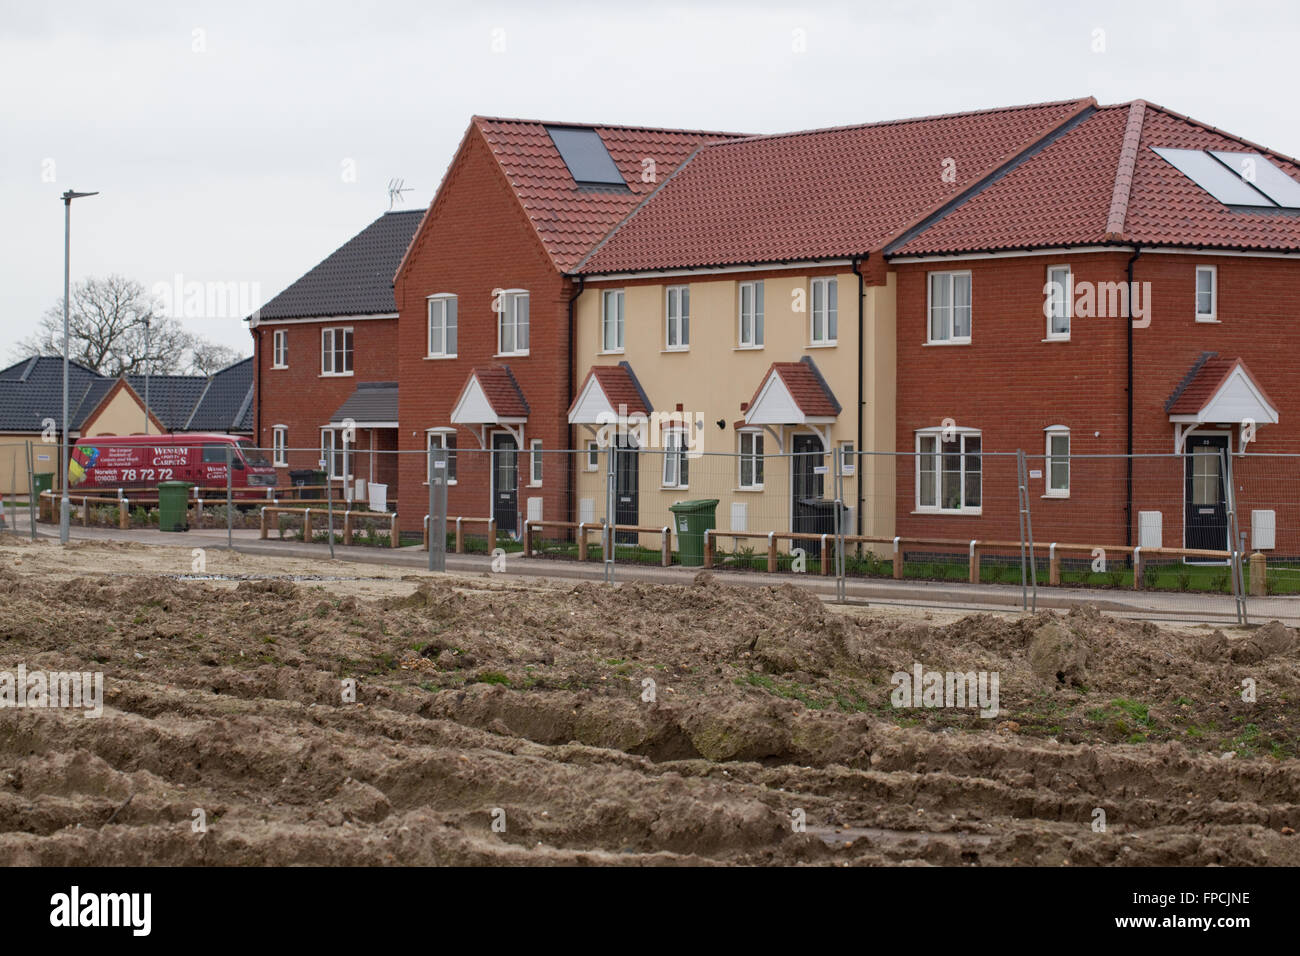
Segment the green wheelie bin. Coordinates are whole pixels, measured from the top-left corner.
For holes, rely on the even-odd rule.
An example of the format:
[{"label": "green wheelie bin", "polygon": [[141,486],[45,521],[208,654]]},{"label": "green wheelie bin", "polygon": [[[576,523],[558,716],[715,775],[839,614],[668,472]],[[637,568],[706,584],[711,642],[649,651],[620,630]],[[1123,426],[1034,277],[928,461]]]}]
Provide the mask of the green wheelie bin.
[{"label": "green wheelie bin", "polygon": [[182,481],[165,481],[158,484],[159,510],[159,531],[178,532],[188,531],[188,502],[193,483]]},{"label": "green wheelie bin", "polygon": [[704,532],[716,528],[716,509],[720,499],[699,499],[677,502],[669,507],[674,516],[673,525],[678,537],[680,562],[683,566],[698,567],[704,564]]}]

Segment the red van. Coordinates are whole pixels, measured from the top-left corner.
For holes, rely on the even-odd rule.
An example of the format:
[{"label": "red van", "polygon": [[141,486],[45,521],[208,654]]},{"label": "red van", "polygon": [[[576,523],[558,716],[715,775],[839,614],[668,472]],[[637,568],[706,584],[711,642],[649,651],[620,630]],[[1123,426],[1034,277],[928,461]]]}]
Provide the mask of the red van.
[{"label": "red van", "polygon": [[162,481],[187,481],[204,488],[222,488],[227,484],[226,465],[228,452],[233,469],[231,487],[245,492],[239,497],[253,497],[248,492],[255,489],[259,498],[265,494],[264,488],[276,486],[276,471],[263,452],[246,439],[224,434],[186,434],[182,435],[141,435],[119,436],[107,435],[78,439],[70,454],[69,487],[81,489],[131,489],[154,488]]}]

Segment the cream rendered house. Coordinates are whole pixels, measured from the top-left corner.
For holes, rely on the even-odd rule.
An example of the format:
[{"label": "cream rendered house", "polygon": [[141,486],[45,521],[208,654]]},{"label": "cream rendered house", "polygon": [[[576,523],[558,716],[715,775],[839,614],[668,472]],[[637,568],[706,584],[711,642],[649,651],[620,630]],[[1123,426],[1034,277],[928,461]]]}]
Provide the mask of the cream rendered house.
[{"label": "cream rendered house", "polygon": [[[886,537],[893,534],[894,466],[863,469],[852,450],[894,448],[894,360],[895,314],[892,276],[879,285],[860,284],[850,261],[800,270],[755,270],[645,278],[634,274],[590,279],[575,306],[576,399],[568,414],[579,448],[602,447],[617,434],[609,422],[631,422],[623,444],[638,447],[636,476],[618,475],[618,523],[657,528],[670,523],[669,505],[686,499],[718,498],[718,532],[825,531],[803,500],[834,498],[832,452],[843,452],[843,500],[851,512],[847,532]],[[577,480],[578,520],[592,520],[605,512],[605,458],[597,452],[585,461]],[[863,415],[857,415],[860,360],[864,378]],[[641,544],[653,548],[659,539],[643,534]],[[639,390],[645,401],[627,400]]]}]

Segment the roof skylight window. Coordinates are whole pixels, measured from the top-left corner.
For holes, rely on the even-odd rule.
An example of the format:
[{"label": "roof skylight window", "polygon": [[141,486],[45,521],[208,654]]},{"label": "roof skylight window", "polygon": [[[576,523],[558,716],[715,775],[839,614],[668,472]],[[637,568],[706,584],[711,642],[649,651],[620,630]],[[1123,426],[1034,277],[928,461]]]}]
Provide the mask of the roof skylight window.
[{"label": "roof skylight window", "polygon": [[602,186],[627,188],[626,183],[599,135],[594,129],[570,127],[547,127],[547,131],[566,165],[576,184],[580,186]]}]

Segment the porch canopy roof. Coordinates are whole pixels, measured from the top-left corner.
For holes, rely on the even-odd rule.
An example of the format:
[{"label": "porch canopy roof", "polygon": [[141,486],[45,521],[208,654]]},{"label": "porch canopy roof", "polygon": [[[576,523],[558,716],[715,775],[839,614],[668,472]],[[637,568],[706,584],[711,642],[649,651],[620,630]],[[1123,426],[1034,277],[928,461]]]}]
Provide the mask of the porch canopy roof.
[{"label": "porch canopy roof", "polygon": [[330,425],[341,425],[349,421],[359,428],[398,428],[398,384],[394,382],[360,382],[354,391],[330,418]]},{"label": "porch canopy roof", "polygon": [[653,408],[629,363],[624,360],[615,366],[593,366],[568,412],[569,424],[595,425],[616,422],[625,416],[638,415],[649,416]]},{"label": "porch canopy roof", "polygon": [[1220,358],[1217,353],[1205,352],[1197,360],[1166,403],[1165,408],[1171,422],[1187,424],[1240,424],[1250,421],[1258,425],[1278,423],[1279,419],[1277,408],[1240,358]]},{"label": "porch canopy roof", "polygon": [[502,426],[514,436],[518,447],[523,448],[523,426],[529,416],[530,409],[522,391],[509,366],[493,365],[473,368],[453,408],[450,419],[453,424],[465,426],[475,433],[481,447],[487,448],[487,428],[493,425]]},{"label": "porch canopy roof", "polygon": [[772,426],[834,423],[842,408],[827,383],[810,357],[806,356],[798,362],[775,362],[768,369],[745,410],[743,426]]}]

